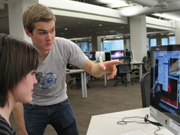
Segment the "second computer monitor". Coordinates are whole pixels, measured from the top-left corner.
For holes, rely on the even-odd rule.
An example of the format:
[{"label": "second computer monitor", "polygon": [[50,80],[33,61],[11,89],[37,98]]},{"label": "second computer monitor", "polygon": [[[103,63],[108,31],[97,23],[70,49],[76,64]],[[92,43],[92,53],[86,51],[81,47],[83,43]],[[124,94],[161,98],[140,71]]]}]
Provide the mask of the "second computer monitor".
[{"label": "second computer monitor", "polygon": [[91,51],[89,55],[89,59],[93,61],[95,61],[96,60],[95,55],[95,51]]},{"label": "second computer monitor", "polygon": [[124,50],[112,50],[111,53],[111,58],[112,60],[116,60],[117,59],[118,60],[122,57],[124,57]]},{"label": "second computer monitor", "polygon": [[96,51],[95,57],[96,55],[96,60],[97,62],[101,62],[105,61],[105,52],[103,51]]},{"label": "second computer monitor", "polygon": [[109,52],[105,52],[105,61],[110,61],[111,59],[111,53]]}]

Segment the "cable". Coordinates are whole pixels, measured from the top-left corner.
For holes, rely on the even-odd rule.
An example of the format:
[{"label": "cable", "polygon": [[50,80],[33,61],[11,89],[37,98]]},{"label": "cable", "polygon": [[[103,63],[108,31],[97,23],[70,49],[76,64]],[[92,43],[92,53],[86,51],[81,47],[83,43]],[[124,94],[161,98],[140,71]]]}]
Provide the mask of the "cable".
[{"label": "cable", "polygon": [[[119,124],[119,125],[125,125],[129,123],[148,124],[146,122],[144,122],[144,117],[141,117],[141,116],[125,117],[122,119],[122,121],[118,121],[117,124]],[[138,119],[142,119],[143,120],[143,122],[142,121],[140,122],[139,121],[133,121],[131,120],[131,121],[127,121],[126,119],[133,119],[136,118],[137,119],[138,118]],[[126,121],[125,120],[126,120]]]},{"label": "cable", "polygon": [[148,122],[157,126],[162,126],[160,123],[151,121],[148,119],[149,117],[147,114],[144,118],[144,121],[147,122]]},{"label": "cable", "polygon": [[[144,124],[152,124],[158,127],[158,129],[154,131],[154,134],[157,135],[164,135],[162,134],[161,134],[156,133],[162,129],[159,127],[163,125],[159,124],[161,123],[155,122],[148,120],[148,115],[144,116],[146,117],[139,116],[125,117],[120,121],[117,121],[117,124],[120,125],[125,125],[129,123],[133,123]],[[141,121],[133,120],[132,119],[141,119]],[[131,120],[127,120],[127,119],[131,119]]]},{"label": "cable", "polygon": [[154,131],[154,134],[157,135],[164,135],[162,134],[155,133],[161,130],[162,129],[158,126],[157,125],[158,129]]}]

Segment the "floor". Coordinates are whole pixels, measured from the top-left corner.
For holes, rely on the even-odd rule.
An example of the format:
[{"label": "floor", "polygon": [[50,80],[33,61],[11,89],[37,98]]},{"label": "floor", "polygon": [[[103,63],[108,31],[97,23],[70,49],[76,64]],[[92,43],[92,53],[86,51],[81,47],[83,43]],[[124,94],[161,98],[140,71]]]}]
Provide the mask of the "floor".
[{"label": "floor", "polygon": [[[107,113],[120,111],[138,108],[142,108],[140,83],[138,82],[134,83],[134,85],[128,84],[127,87],[122,86],[124,85],[119,84],[119,85],[115,87],[113,86],[116,80],[114,79],[107,82],[107,86],[105,88],[103,79],[98,79],[100,80],[94,80],[89,82],[89,84],[91,88],[88,89],[88,97],[84,99],[82,98],[82,94],[81,89],[77,89],[75,86],[72,90],[69,86],[68,89],[68,95],[74,111],[74,113],[76,117],[77,122],[79,131],[79,135],[86,135],[86,134],[90,120],[92,115],[95,115]],[[49,125],[47,127],[44,135],[56,135],[56,133],[53,128]],[[17,131],[17,127],[14,121],[14,119],[12,115],[11,117],[11,123],[14,129]]]}]

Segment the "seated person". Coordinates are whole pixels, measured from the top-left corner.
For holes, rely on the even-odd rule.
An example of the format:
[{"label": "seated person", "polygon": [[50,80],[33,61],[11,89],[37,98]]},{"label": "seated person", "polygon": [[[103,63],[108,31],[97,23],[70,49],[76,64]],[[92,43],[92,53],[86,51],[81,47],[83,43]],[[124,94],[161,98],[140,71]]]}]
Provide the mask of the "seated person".
[{"label": "seated person", "polygon": [[130,50],[129,52],[127,48],[126,51],[126,56],[129,56],[130,58]]},{"label": "seated person", "polygon": [[15,135],[16,133],[12,128],[10,123],[9,118],[14,107],[16,103],[17,102],[28,103],[32,102],[33,86],[37,81],[35,77],[35,70],[38,66],[38,51],[30,44],[26,42],[12,36],[4,34],[0,34],[0,88],[0,135]]}]

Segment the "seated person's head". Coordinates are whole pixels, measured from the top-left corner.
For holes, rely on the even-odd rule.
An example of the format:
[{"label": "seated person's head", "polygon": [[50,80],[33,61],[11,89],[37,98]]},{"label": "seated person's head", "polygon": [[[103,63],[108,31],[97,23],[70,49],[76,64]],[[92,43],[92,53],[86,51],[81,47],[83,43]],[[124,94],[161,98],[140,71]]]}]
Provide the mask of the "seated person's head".
[{"label": "seated person's head", "polygon": [[0,107],[4,107],[7,102],[8,102],[10,97],[9,95],[11,92],[11,98],[13,94],[13,96],[15,101],[23,102],[24,103],[28,103],[32,101],[32,93],[33,85],[38,82],[37,81],[34,74],[34,70],[38,67],[39,60],[38,57],[38,53],[37,49],[32,46],[31,44],[12,36],[4,34],[0,34]]}]

